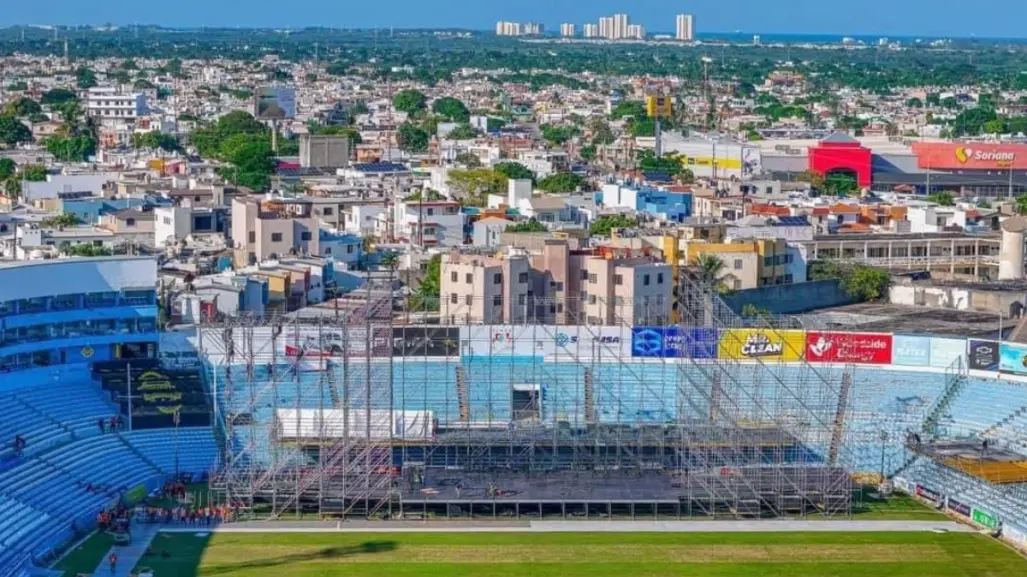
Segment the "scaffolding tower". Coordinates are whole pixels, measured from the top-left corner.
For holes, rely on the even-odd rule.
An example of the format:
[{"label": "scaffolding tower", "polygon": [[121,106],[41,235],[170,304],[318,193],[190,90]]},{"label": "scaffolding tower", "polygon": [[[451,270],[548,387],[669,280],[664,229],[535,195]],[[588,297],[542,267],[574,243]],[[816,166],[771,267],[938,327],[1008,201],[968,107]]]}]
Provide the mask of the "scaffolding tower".
[{"label": "scaffolding tower", "polygon": [[[439,318],[431,306],[395,313],[392,294],[367,290],[362,300],[328,315],[231,320],[201,327],[199,341],[206,360],[223,460],[211,487],[246,516],[271,519],[302,512],[361,517],[559,515],[661,517],[847,516],[851,514],[855,487],[851,473],[865,467],[880,438],[851,423],[860,395],[854,366],[811,366],[797,350],[784,362],[723,358],[717,347],[742,347],[751,331],[780,336],[791,347],[806,347],[786,336],[803,328],[793,320],[740,318],[700,281],[682,275],[678,315],[670,315],[665,302],[610,303],[614,322],[601,326],[584,323],[560,325],[527,313],[519,324],[485,324],[470,318]],[[685,344],[677,354],[648,356],[634,351],[639,327],[710,340]],[[525,306],[533,310],[583,310],[582,303],[539,301]]]}]

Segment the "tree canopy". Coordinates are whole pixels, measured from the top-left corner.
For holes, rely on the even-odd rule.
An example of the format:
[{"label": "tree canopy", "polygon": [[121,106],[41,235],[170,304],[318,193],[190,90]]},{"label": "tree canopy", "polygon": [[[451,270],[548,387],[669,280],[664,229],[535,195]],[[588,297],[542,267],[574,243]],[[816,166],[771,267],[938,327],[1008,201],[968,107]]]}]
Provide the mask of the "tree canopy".
[{"label": "tree canopy", "polygon": [[520,180],[534,180],[534,173],[522,164],[511,161],[507,161],[496,164],[493,168],[497,172],[509,179]]},{"label": "tree canopy", "polygon": [[397,138],[400,149],[410,153],[416,153],[428,151],[430,136],[427,130],[416,124],[409,122],[404,122],[398,129]]},{"label": "tree canopy", "polygon": [[450,121],[465,123],[470,119],[470,112],[464,103],[458,99],[453,97],[443,97],[434,101],[432,107],[432,111]]},{"label": "tree canopy", "polygon": [[31,130],[16,118],[8,115],[0,115],[0,142],[9,146],[24,142],[28,142],[32,140],[32,134]]},{"label": "tree canopy", "polygon": [[611,235],[612,229],[631,228],[638,228],[638,223],[636,219],[625,215],[606,215],[598,218],[593,221],[590,227],[590,233],[594,236],[598,236],[607,237]]},{"label": "tree canopy", "polygon": [[537,185],[537,188],[548,193],[561,193],[574,192],[583,187],[586,183],[585,179],[578,175],[568,172],[560,172],[548,176],[540,180]]},{"label": "tree canopy", "polygon": [[73,91],[63,88],[54,88],[42,94],[40,102],[44,105],[54,106],[62,104],[69,101],[77,100],[77,95]]},{"label": "tree canopy", "polygon": [[51,136],[46,138],[43,142],[46,149],[58,160],[70,162],[82,162],[86,160],[95,153],[96,147],[96,141],[91,137],[87,135],[78,135],[74,136]]},{"label": "tree canopy", "polygon": [[221,117],[215,123],[195,129],[190,135],[191,141],[201,155],[206,157],[224,159],[222,152],[222,144],[231,137],[241,134],[246,134],[252,136],[259,136],[270,140],[270,132],[264,124],[254,118],[250,113],[236,110]]},{"label": "tree canopy", "polygon": [[150,149],[155,150],[159,149],[170,152],[180,150],[181,146],[175,136],[158,131],[152,131],[144,133],[134,133],[132,136],[132,147],[139,149]]},{"label": "tree canopy", "polygon": [[464,123],[457,126],[446,135],[446,138],[452,140],[467,140],[477,138],[481,133],[469,124]]},{"label": "tree canopy", "polygon": [[0,157],[0,180],[5,180],[15,175],[17,168],[16,163],[12,159],[5,157]]},{"label": "tree canopy", "polygon": [[30,98],[24,97],[20,97],[4,105],[3,115],[22,117],[38,114],[42,112],[42,108],[38,102]]},{"label": "tree canopy", "polygon": [[270,184],[270,174],[275,170],[274,156],[269,138],[254,138],[252,134],[240,133],[231,136],[222,142],[219,154],[221,159],[228,162],[230,166],[222,167],[221,173],[226,179],[235,184],[252,188],[258,190],[266,190]]},{"label": "tree canopy", "polygon": [[531,219],[507,226],[504,232],[519,233],[524,233],[545,232],[546,230],[545,226],[535,218],[531,218]]},{"label": "tree canopy", "polygon": [[98,84],[96,74],[94,71],[86,67],[80,67],[75,72],[77,87],[83,90],[94,87]]},{"label": "tree canopy", "polygon": [[396,110],[407,113],[412,115],[425,109],[426,103],[426,97],[422,92],[412,89],[407,89],[397,92],[393,99],[393,105]]}]

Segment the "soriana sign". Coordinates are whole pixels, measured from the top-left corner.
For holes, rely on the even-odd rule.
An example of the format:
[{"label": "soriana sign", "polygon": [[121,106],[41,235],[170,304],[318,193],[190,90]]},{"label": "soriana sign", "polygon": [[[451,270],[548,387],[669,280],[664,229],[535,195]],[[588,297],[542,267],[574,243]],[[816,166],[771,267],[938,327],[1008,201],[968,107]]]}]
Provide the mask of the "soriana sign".
[{"label": "soriana sign", "polygon": [[807,331],[806,348],[806,359],[811,362],[853,363],[866,364],[892,364],[892,334],[864,333],[844,333]]},{"label": "soriana sign", "polygon": [[933,169],[950,170],[971,169],[985,170],[990,169],[1027,169],[1027,145],[1019,144],[971,143],[918,143],[911,145],[917,157],[918,167],[925,169]]}]

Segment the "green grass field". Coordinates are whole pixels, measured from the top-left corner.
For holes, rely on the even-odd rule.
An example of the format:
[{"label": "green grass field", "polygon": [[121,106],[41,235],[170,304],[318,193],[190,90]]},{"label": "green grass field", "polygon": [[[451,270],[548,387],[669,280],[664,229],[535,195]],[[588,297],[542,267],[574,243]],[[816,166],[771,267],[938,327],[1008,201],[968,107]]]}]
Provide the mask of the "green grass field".
[{"label": "green grass field", "polygon": [[294,577],[470,577],[605,577],[609,576],[772,577],[1009,577],[1027,574],[1027,561],[993,540],[977,534],[918,532],[910,533],[464,533],[217,534],[167,533],[158,535],[139,567],[153,568],[156,577],[224,576],[229,577],[287,576]]}]

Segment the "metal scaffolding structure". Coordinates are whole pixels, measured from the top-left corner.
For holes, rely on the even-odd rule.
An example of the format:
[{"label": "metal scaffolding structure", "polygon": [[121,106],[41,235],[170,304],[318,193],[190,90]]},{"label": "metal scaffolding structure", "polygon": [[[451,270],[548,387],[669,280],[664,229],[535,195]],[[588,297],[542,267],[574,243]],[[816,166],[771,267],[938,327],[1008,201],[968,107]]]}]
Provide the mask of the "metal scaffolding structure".
[{"label": "metal scaffolding structure", "polygon": [[[784,362],[765,361],[758,353],[742,359],[718,356],[717,347],[760,347],[760,342],[742,342],[754,334],[780,336],[786,347],[805,347],[805,341],[788,340],[798,325],[737,317],[709,289],[682,278],[679,325],[648,324],[647,319],[669,319],[665,303],[617,303],[616,309],[632,312],[612,326],[526,324],[516,325],[441,325],[410,322],[428,315],[401,313],[394,319],[392,295],[368,291],[362,302],[326,316],[229,321],[200,328],[200,342],[206,361],[223,461],[210,486],[251,518],[276,518],[299,512],[346,516],[586,516],[675,517],[846,516],[852,512],[855,487],[851,473],[865,467],[881,436],[848,422],[860,399],[853,366],[811,366],[798,350]],[[642,350],[642,329],[684,344],[672,355]]]}]

